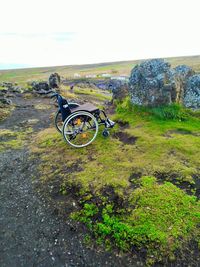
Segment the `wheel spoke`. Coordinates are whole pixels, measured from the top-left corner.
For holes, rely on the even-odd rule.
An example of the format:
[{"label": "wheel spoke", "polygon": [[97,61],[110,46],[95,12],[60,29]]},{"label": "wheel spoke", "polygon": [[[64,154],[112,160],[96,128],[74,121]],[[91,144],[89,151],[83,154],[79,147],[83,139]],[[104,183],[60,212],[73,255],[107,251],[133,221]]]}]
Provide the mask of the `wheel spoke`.
[{"label": "wheel spoke", "polygon": [[72,114],[70,118],[64,123],[63,134],[64,137],[67,142],[71,145],[75,147],[82,147],[86,146],[92,142],[96,137],[98,130],[98,124],[96,119],[93,115],[88,112],[81,112],[77,114]]}]

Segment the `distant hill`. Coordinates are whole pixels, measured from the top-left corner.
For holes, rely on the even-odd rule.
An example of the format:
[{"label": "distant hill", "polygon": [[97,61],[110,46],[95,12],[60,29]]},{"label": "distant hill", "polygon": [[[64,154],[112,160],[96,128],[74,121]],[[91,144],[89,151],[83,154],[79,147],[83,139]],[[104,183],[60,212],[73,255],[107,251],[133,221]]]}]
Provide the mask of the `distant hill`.
[{"label": "distant hill", "polygon": [[[4,70],[0,70],[0,81],[5,81],[18,82],[20,85],[28,81],[37,80],[47,80],[50,74],[54,72],[58,72],[62,77],[67,78],[72,78],[75,76],[79,76],[84,77],[87,75],[100,75],[104,73],[108,73],[114,75],[129,75],[132,68],[138,63],[143,60],[130,60],[132,61],[127,61],[111,62],[94,64],[76,65],[57,66],[51,67],[27,68],[22,69]],[[195,71],[200,73],[200,55],[198,56],[182,57],[166,58],[167,61],[171,63],[173,67],[181,64],[185,64],[192,67]]]}]

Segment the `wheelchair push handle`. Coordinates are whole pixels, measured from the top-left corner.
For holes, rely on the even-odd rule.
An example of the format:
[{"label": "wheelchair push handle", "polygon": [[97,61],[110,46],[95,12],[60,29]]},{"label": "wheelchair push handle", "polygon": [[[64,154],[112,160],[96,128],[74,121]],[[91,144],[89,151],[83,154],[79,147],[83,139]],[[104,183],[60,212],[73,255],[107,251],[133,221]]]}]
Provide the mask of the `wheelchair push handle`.
[{"label": "wheelchair push handle", "polygon": [[51,95],[50,98],[52,98],[56,97],[58,99],[59,94],[57,93],[55,93]]}]

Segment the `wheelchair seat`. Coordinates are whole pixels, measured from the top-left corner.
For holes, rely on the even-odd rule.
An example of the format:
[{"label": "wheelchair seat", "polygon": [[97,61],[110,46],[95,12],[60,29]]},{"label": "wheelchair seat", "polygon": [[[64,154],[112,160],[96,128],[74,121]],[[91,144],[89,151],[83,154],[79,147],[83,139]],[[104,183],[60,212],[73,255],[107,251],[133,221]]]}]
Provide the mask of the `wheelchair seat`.
[{"label": "wheelchair seat", "polygon": [[79,106],[74,108],[70,108],[71,112],[73,113],[79,111],[86,111],[92,113],[99,111],[99,108],[90,103],[86,103],[84,104],[83,104]]}]

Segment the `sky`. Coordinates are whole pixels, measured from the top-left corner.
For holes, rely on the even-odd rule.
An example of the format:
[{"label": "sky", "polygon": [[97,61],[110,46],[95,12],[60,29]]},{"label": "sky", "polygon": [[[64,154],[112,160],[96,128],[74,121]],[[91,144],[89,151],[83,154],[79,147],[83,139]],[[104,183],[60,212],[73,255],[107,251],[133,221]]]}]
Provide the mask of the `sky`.
[{"label": "sky", "polygon": [[6,69],[26,67],[54,66],[61,65],[83,64],[105,62],[163,57],[200,55],[200,37],[199,33],[200,19],[199,13],[200,7],[200,0],[194,0],[86,0],[7,0],[0,0],[1,11],[0,22],[0,69]]}]

